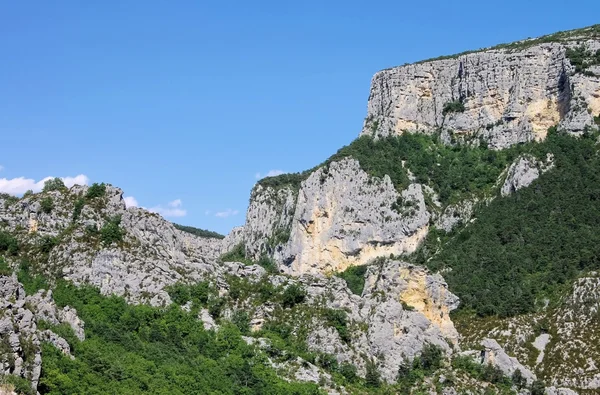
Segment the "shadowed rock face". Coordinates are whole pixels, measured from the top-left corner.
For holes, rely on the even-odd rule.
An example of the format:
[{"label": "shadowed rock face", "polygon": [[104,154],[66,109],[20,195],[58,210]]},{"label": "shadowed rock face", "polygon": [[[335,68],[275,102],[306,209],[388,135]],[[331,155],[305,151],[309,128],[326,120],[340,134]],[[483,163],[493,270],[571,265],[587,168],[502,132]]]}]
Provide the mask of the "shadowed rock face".
[{"label": "shadowed rock face", "polygon": [[[441,130],[443,138],[449,142],[453,137],[470,136],[480,137],[487,141],[492,148],[505,148],[517,143],[545,138],[548,128],[558,124],[561,128],[577,134],[593,123],[593,115],[600,114],[600,78],[580,73],[573,74],[574,68],[565,54],[567,48],[579,45],[575,40],[558,43],[548,43],[515,50],[499,49],[461,55],[455,58],[422,62],[385,70],[377,73],[372,80],[367,115],[362,131],[363,135],[384,136],[412,132],[430,133]],[[596,51],[600,46],[600,42],[592,39],[583,39],[585,47],[591,51]],[[464,108],[450,107],[450,103],[461,103]]]}]

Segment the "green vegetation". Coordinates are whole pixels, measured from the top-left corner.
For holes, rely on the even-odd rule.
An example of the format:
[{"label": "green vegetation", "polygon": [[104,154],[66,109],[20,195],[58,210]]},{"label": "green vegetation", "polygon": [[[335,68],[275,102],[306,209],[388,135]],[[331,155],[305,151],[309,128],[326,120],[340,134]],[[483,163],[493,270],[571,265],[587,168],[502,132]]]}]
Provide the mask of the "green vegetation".
[{"label": "green vegetation", "polygon": [[75,201],[74,206],[72,217],[73,222],[77,221],[77,220],[80,216],[84,206],[85,206],[85,199],[81,198],[80,198]]},{"label": "green vegetation", "polygon": [[503,372],[498,368],[492,365],[483,365],[474,361],[474,360],[469,357],[463,356],[457,356],[452,361],[452,367],[457,370],[465,372],[474,379],[491,383],[499,387],[500,389],[510,393],[511,387],[513,383],[512,380],[505,376]]},{"label": "green vegetation", "polygon": [[349,266],[345,271],[335,274],[340,278],[344,279],[349,289],[355,294],[361,296],[363,291],[365,283],[365,275],[369,265],[362,265],[360,266]]},{"label": "green vegetation", "polygon": [[99,183],[94,183],[89,187],[85,196],[86,199],[90,200],[96,198],[105,196],[106,192],[106,186],[104,183],[98,184]]},{"label": "green vegetation", "polygon": [[205,238],[210,238],[223,239],[225,236],[216,232],[197,228],[189,226],[180,225],[180,224],[173,223],[173,226],[177,229],[191,234],[197,236]]},{"label": "green vegetation", "polygon": [[405,362],[398,367],[397,380],[401,387],[402,388],[407,390],[413,386],[416,382],[420,381],[427,376],[431,376],[434,372],[442,367],[444,359],[444,351],[438,346],[430,344],[425,344],[420,356],[415,357],[411,363]]},{"label": "green vegetation", "polygon": [[304,302],[306,295],[306,291],[300,286],[296,284],[292,284],[287,287],[283,293],[283,307],[291,308],[297,304]]},{"label": "green vegetation", "polygon": [[18,281],[23,284],[23,286],[27,295],[31,295],[35,294],[38,290],[43,289],[48,289],[48,284],[45,277],[42,275],[37,275],[33,274],[33,265],[27,259],[23,259],[19,267],[17,274]]},{"label": "green vegetation", "polygon": [[44,197],[40,202],[41,208],[44,213],[48,214],[53,210],[54,206],[54,205],[53,201],[51,197]]},{"label": "green vegetation", "polygon": [[4,200],[4,204],[6,208],[7,207],[19,201],[19,198],[15,196],[7,194],[8,193],[0,193],[0,199]]},{"label": "green vegetation", "polygon": [[20,377],[12,375],[5,375],[2,373],[0,373],[0,389],[3,389],[3,386],[8,386],[8,389],[12,387],[15,392],[21,395],[35,395],[36,391],[32,389],[31,384],[29,381]]},{"label": "green vegetation", "polygon": [[4,259],[4,258],[0,256],[0,276],[9,276],[12,274],[12,270],[8,265]]},{"label": "green vegetation", "polygon": [[48,180],[44,182],[43,192],[58,191],[63,191],[67,189],[62,179],[58,178],[54,178]]},{"label": "green vegetation", "polygon": [[465,111],[465,107],[463,103],[460,101],[453,101],[445,104],[442,111],[443,115],[447,115],[448,113],[463,112]]},{"label": "green vegetation", "polygon": [[142,305],[136,306],[128,305],[122,298],[101,296],[98,291],[89,287],[78,288],[61,282],[53,293],[59,306],[74,306],[86,324],[86,340],[80,343],[72,336],[68,337],[76,359],[72,361],[48,343],[43,345],[44,358],[39,391],[43,394],[83,393],[95,394],[110,393],[159,393],[180,394],[203,393],[238,394],[317,394],[321,393],[315,384],[289,383],[278,377],[262,353],[242,340],[240,330],[235,325],[225,323],[217,333],[204,330],[202,324],[193,313],[187,313],[175,305],[162,309]]},{"label": "green vegetation", "polygon": [[0,231],[0,253],[2,253],[13,256],[17,254],[19,250],[19,244],[16,238],[8,232]]},{"label": "green vegetation", "polygon": [[102,242],[105,246],[108,246],[114,242],[119,242],[123,240],[124,232],[120,227],[121,218],[120,214],[114,217],[107,220],[104,225],[100,230],[100,234]]},{"label": "green vegetation", "polygon": [[349,343],[351,338],[348,328],[347,319],[347,314],[344,310],[330,309],[325,309],[324,316],[327,324],[335,329],[338,333],[342,341]]},{"label": "green vegetation", "polygon": [[594,121],[596,125],[600,126],[600,113],[599,115],[594,117]]},{"label": "green vegetation", "polygon": [[433,254],[437,249],[432,247],[439,232],[432,232],[424,246],[429,252],[415,255],[417,263],[425,264],[433,270],[452,269],[443,274],[451,289],[460,297],[462,311],[473,311],[482,316],[493,315],[508,316],[535,311],[535,301],[548,297],[554,301],[580,272],[600,269],[600,233],[596,231],[600,220],[600,158],[596,144],[596,135],[589,134],[577,139],[561,133],[550,132],[545,142],[534,146],[539,153],[552,152],[555,158],[555,168],[542,176],[529,186],[506,198],[497,198],[477,214],[477,220],[461,230],[457,230],[443,241],[439,253]]},{"label": "green vegetation", "polygon": [[594,74],[589,72],[588,68],[596,65],[600,65],[600,49],[593,52],[589,50],[586,50],[585,46],[581,45],[574,48],[568,48],[565,53],[565,55],[569,60],[571,64],[575,67],[575,73]]},{"label": "green vegetation", "polygon": [[246,258],[244,245],[242,243],[238,244],[230,251],[221,255],[220,260],[223,262],[237,262],[242,263],[246,265],[251,265],[256,264],[263,267],[268,273],[278,273],[277,265],[272,259],[265,255],[261,256],[259,260],[255,262],[250,259]]},{"label": "green vegetation", "polygon": [[[430,185],[438,192],[440,200],[443,204],[453,203],[470,194],[479,194],[489,191],[503,171],[519,153],[532,146],[519,146],[500,151],[493,151],[483,147],[449,146],[442,143],[437,136],[406,133],[400,136],[391,136],[375,140],[369,136],[362,136],[340,150],[321,165],[327,167],[330,162],[340,160],[346,157],[352,157],[358,160],[362,169],[372,176],[381,178],[386,175],[390,177],[397,190],[405,189],[409,183],[407,168],[416,176],[416,182]],[[299,187],[301,181],[309,176],[314,169],[293,176],[283,175],[260,180],[258,184],[275,187],[285,185]],[[405,160],[405,167],[401,164]],[[288,183],[292,179],[294,183]]]},{"label": "green vegetation", "polygon": [[600,25],[596,24],[588,27],[566,31],[559,32],[537,38],[523,40],[515,42],[500,44],[492,47],[466,51],[456,54],[440,56],[441,57],[432,58],[416,62],[416,64],[447,59],[455,59],[461,56],[473,53],[476,53],[488,50],[497,50],[502,49],[508,51],[512,51],[523,50],[539,44],[558,42],[563,42],[573,40],[577,37],[580,36],[591,38],[600,38]]}]

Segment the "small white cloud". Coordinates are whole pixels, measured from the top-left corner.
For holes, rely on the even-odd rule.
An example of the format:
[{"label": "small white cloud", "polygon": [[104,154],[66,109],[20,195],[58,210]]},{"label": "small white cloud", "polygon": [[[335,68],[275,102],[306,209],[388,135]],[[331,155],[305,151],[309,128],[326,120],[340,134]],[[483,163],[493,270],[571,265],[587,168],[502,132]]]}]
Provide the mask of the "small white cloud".
[{"label": "small white cloud", "polygon": [[177,199],[168,203],[168,206],[174,208],[180,207],[182,206],[182,202],[181,199]]},{"label": "small white cloud", "polygon": [[271,177],[280,175],[285,173],[286,172],[281,170],[275,169],[271,170],[270,170],[265,174],[264,175],[259,172],[256,173],[255,176],[256,179],[260,179],[266,177]]},{"label": "small white cloud", "polygon": [[157,213],[164,217],[183,217],[187,215],[187,211],[182,208],[182,203],[181,199],[177,199],[167,203],[167,207],[160,205],[147,209],[148,211]]},{"label": "small white cloud", "polygon": [[138,201],[132,196],[126,196],[128,197],[124,197],[124,202],[125,200],[126,207],[138,207]]},{"label": "small white cloud", "polygon": [[[29,190],[35,192],[39,192],[43,189],[44,183],[54,177],[49,176],[37,181],[24,177],[20,177],[11,179],[1,178],[0,181],[0,192],[15,195],[19,195],[24,193]],[[76,184],[83,185],[87,185],[89,182],[89,178],[82,174],[72,177],[61,177],[61,178],[67,187],[71,187]]]},{"label": "small white cloud", "polygon": [[239,212],[238,210],[234,210],[229,208],[227,210],[215,213],[215,216],[221,218],[226,218],[228,217],[237,215]]}]

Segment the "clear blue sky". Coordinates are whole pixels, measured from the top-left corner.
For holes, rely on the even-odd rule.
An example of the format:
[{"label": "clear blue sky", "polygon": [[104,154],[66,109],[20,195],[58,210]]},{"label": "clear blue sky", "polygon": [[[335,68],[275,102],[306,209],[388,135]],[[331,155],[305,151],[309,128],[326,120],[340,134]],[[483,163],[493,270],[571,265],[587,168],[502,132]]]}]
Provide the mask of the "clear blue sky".
[{"label": "clear blue sky", "polygon": [[186,216],[168,218],[176,222],[224,232],[243,223],[249,195],[258,173],[265,174],[271,170],[300,171],[319,163],[358,135],[365,114],[371,76],[379,69],[427,58],[599,23],[600,1],[582,0],[572,4],[561,1],[448,2],[444,1],[315,1],[293,2],[271,1],[56,1],[0,1],[0,85],[1,181],[6,185],[36,182],[48,176],[87,176],[91,182],[107,182],[120,187],[142,206]]}]

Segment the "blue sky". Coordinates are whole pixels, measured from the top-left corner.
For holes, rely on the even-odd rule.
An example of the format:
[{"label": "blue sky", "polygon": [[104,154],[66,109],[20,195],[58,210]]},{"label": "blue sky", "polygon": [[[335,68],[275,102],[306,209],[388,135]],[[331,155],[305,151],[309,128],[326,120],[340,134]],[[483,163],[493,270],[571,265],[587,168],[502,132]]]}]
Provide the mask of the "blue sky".
[{"label": "blue sky", "polygon": [[243,224],[249,194],[257,175],[277,171],[296,172],[315,165],[358,136],[365,114],[371,76],[380,69],[428,58],[599,23],[600,2],[581,0],[571,5],[557,1],[506,1],[492,5],[479,1],[445,2],[355,1],[253,2],[231,1],[26,1],[0,1],[0,92],[0,190],[19,191],[49,176],[80,177],[70,182],[107,182],[122,188],[132,202],[161,212],[172,221],[227,233],[232,226]]}]

